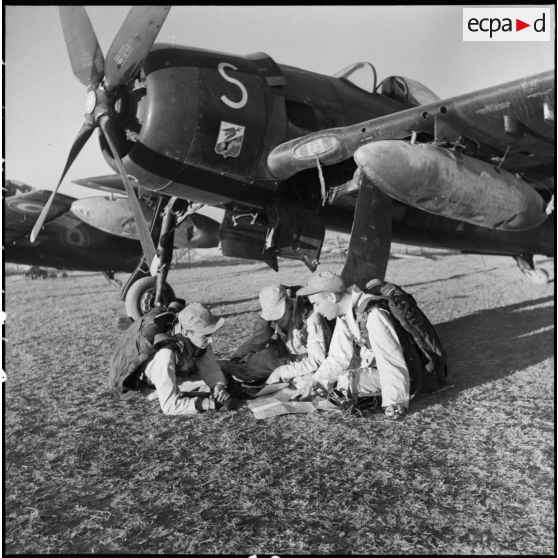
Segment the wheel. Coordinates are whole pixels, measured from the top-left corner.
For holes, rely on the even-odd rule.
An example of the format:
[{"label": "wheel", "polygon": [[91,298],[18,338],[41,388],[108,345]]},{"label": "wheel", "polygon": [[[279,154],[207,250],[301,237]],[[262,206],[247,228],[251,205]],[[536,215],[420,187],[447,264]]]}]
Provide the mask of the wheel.
[{"label": "wheel", "polygon": [[548,272],[544,269],[540,268],[537,268],[530,270],[526,273],[529,278],[533,284],[538,285],[546,285],[549,280],[549,276]]},{"label": "wheel", "polygon": [[[128,291],[125,298],[125,309],[128,316],[134,320],[136,320],[154,307],[156,292],[156,277],[144,277],[134,282]],[[165,305],[171,302],[175,297],[174,293],[171,287],[165,282],[163,288],[163,294],[162,298]]]}]

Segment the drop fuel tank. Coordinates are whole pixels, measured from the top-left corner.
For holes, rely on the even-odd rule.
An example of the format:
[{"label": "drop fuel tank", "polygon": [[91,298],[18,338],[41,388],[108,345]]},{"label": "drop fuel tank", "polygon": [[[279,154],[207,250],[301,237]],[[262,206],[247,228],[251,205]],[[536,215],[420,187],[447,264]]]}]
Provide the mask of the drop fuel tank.
[{"label": "drop fuel tank", "polygon": [[446,148],[428,144],[412,144],[398,140],[384,140],[366,144],[355,151],[354,158],[357,164],[380,189],[397,200],[425,211],[487,228],[514,231],[527,230],[539,226],[548,216],[545,211],[546,202],[532,187],[519,177],[506,170]]}]

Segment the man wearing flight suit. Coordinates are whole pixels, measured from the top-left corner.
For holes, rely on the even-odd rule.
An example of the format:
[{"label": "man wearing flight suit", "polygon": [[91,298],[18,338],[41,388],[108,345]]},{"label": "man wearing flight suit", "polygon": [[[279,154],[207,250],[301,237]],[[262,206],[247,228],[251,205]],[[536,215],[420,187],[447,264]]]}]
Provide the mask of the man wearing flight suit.
[{"label": "man wearing flight suit", "polygon": [[[381,395],[386,417],[395,420],[405,415],[409,406],[410,392],[410,378],[400,341],[385,309],[378,307],[373,307],[366,320],[366,333],[368,337],[370,349],[361,342],[361,332],[357,322],[356,309],[363,301],[363,297],[372,297],[354,287],[346,288],[340,276],[329,272],[325,271],[314,274],[311,279],[296,295],[306,295],[312,303],[315,311],[328,319],[337,319],[327,357],[313,375],[305,377],[298,385],[299,389],[293,398],[308,398],[317,392],[335,387],[354,396],[364,396]],[[349,370],[349,366],[356,350],[357,345],[361,347],[360,354],[361,363],[359,368]]]},{"label": "man wearing flight suit", "polygon": [[244,382],[262,383],[265,379],[269,383],[285,382],[297,376],[308,374],[316,370],[326,357],[328,344],[331,336],[327,325],[322,317],[313,311],[307,299],[289,296],[287,288],[283,285],[275,284],[263,288],[259,294],[261,311],[256,320],[252,337],[237,349],[223,368],[227,373]]},{"label": "man wearing flight suit", "polygon": [[[191,303],[178,313],[173,337],[159,334],[154,341],[161,345],[143,372],[141,378],[147,385],[154,388],[163,413],[167,415],[189,415],[214,409],[229,410],[234,405],[227,390],[227,381],[217,362],[212,348],[213,334],[223,326],[225,319],[213,315],[201,303]],[[211,392],[211,397],[185,397],[177,386],[183,380],[196,381],[203,380],[204,384],[200,382],[201,386],[207,386]],[[167,338],[169,343],[165,345],[163,338]],[[178,338],[178,343],[173,342],[174,338]]]}]

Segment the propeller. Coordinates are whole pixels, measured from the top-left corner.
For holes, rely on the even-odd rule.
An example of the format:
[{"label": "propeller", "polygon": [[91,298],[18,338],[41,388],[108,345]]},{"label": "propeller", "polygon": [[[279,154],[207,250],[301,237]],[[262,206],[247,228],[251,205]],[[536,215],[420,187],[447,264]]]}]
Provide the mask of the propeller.
[{"label": "propeller", "polygon": [[100,118],[100,127],[111,149],[116,164],[125,187],[128,198],[130,202],[143,251],[148,262],[152,261],[156,254],[156,250],[147,224],[142,212],[140,204],[135,192],[129,182],[124,166],[116,148],[115,138],[117,133],[114,131],[113,124],[108,116],[105,115]]},{"label": "propeller", "polygon": [[30,237],[30,242],[34,243],[44,223],[50,208],[54,200],[59,187],[67,172],[77,156],[91,135],[95,127],[95,126],[87,122],[84,122],[70,150],[70,152],[60,179],[56,187],[50,196],[31,232]]},{"label": "propeller", "polygon": [[65,40],[73,72],[81,83],[87,86],[92,83],[99,84],[104,74],[104,58],[89,18],[83,6],[68,6],[58,8]]},{"label": "propeller", "polygon": [[131,9],[119,30],[109,49],[105,66],[105,80],[109,89],[125,84],[134,77],[151,48],[159,31],[169,12],[171,6],[136,6]]},{"label": "propeller", "polygon": [[96,127],[100,127],[110,148],[130,201],[145,257],[152,260],[155,255],[155,247],[135,192],[130,184],[117,148],[118,144],[118,135],[113,120],[116,89],[129,83],[137,74],[170,10],[170,6],[136,6],[132,7],[110,46],[106,62],[84,6],[61,6],[59,10],[64,36],[73,72],[81,83],[87,86],[86,111],[85,120],[73,143],[60,179],[34,226],[30,236],[31,243],[35,241],[45,221],[48,211],[67,172]]}]

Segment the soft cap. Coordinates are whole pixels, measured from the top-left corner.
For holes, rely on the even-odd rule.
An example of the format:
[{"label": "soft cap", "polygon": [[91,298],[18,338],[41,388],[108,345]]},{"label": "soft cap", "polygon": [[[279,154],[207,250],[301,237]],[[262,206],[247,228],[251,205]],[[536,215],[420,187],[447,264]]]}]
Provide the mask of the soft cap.
[{"label": "soft cap", "polygon": [[346,286],[340,276],[334,273],[327,271],[321,271],[313,274],[309,282],[303,287],[296,292],[297,296],[307,296],[319,293],[326,292],[342,293],[346,290]]},{"label": "soft cap", "polygon": [[195,302],[189,304],[181,311],[177,315],[179,323],[183,326],[184,329],[202,334],[210,334],[218,330],[225,322],[224,318],[212,315],[209,309],[205,308],[202,304]]}]

